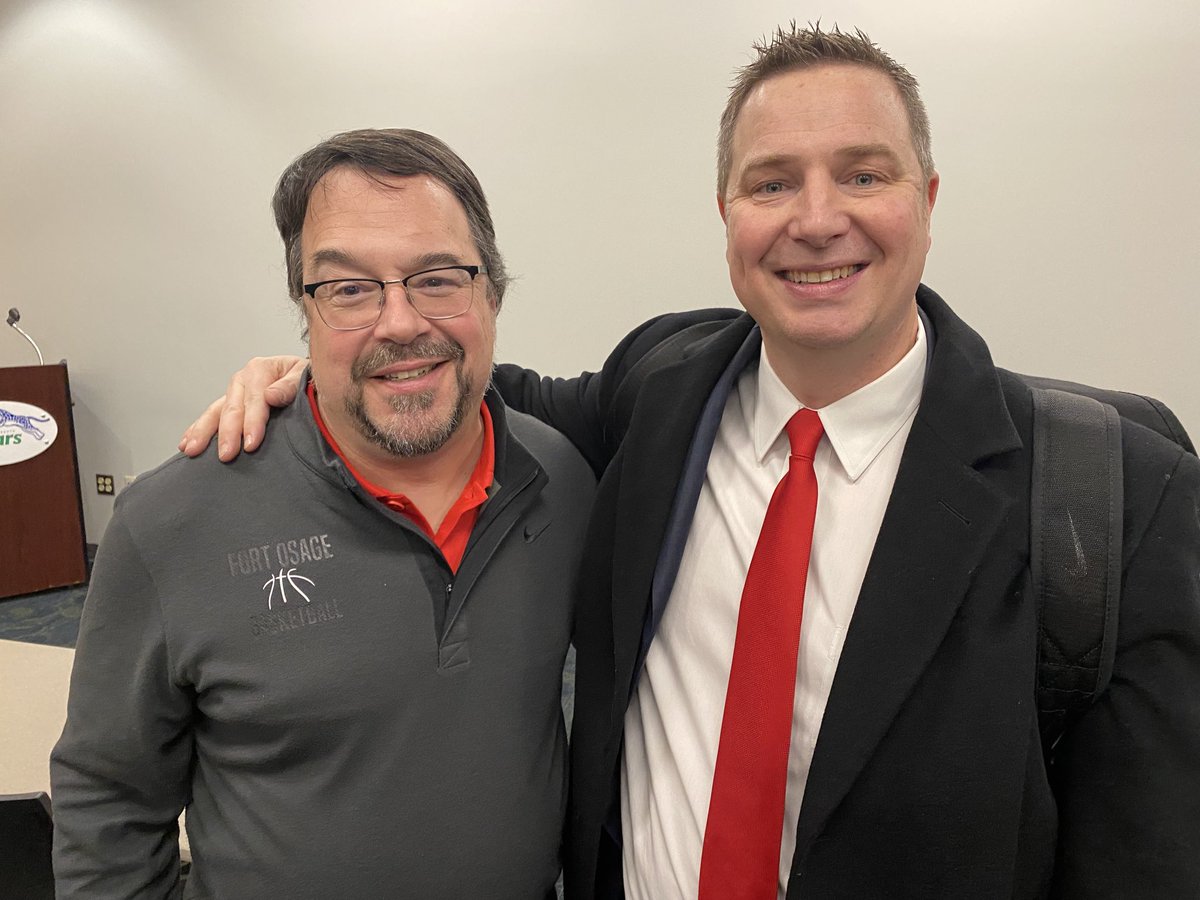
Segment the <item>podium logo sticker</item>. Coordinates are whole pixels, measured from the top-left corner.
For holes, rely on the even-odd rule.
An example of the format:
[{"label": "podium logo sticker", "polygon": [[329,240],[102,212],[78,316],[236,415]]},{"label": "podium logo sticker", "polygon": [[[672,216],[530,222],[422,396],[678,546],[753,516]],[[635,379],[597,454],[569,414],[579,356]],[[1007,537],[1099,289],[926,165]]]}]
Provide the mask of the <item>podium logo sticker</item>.
[{"label": "podium logo sticker", "polygon": [[37,406],[17,401],[0,399],[0,466],[19,463],[37,456],[48,449],[58,436],[58,425],[50,414]]}]

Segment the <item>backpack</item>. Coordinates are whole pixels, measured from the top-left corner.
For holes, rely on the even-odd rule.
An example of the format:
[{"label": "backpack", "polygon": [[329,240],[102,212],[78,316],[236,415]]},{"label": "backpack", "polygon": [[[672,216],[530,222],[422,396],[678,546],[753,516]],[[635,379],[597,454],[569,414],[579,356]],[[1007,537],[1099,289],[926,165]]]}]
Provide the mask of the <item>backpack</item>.
[{"label": "backpack", "polygon": [[1112,672],[1122,572],[1123,484],[1121,418],[1132,420],[1167,437],[1189,453],[1197,453],[1181,423],[1167,407],[1152,398],[1037,377],[1019,376],[1032,390],[1034,412],[1030,504],[1030,578],[1039,607],[1037,694],[1039,727],[1047,761],[1069,724],[1091,705],[1108,684]]}]

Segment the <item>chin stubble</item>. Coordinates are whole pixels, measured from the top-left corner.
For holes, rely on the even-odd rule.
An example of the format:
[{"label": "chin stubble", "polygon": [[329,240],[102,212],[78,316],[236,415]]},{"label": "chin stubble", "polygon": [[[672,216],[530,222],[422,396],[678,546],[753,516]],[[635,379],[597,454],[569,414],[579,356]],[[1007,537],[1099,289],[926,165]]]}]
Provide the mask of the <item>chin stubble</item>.
[{"label": "chin stubble", "polygon": [[[351,370],[353,389],[344,400],[345,409],[364,437],[391,455],[402,458],[410,458],[430,454],[441,448],[462,424],[468,412],[467,406],[477,394],[473,382],[464,370],[464,350],[456,342],[429,340],[407,345],[382,345],[367,355],[356,360]],[[362,385],[373,371],[396,362],[445,356],[454,365],[457,395],[449,415],[441,421],[429,420],[422,414],[433,408],[435,397],[432,392],[390,397],[388,401],[390,409],[397,414],[381,424],[372,420],[365,409]]]}]

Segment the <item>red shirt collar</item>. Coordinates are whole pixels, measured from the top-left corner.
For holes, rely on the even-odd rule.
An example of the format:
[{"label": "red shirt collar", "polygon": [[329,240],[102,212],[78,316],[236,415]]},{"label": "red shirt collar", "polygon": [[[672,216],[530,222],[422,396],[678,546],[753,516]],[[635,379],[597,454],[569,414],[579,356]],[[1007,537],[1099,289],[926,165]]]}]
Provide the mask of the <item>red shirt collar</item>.
[{"label": "red shirt collar", "polygon": [[324,422],[317,405],[315,385],[310,378],[307,387],[307,395],[314,418],[324,439],[360,485],[377,500],[411,520],[439,546],[453,570],[457,570],[470,535],[494,478],[495,447],[493,423],[487,404],[481,402],[480,413],[484,431],[481,452],[472,473],[461,494],[447,513],[436,534],[425,517],[412,501],[403,494],[389,492],[364,478],[345,456]]}]

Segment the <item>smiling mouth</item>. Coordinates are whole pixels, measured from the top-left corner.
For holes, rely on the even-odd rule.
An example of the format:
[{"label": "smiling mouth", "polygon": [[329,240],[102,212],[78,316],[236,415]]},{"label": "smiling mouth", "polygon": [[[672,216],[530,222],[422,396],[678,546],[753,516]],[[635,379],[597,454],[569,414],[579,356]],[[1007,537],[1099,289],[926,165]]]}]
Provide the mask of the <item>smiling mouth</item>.
[{"label": "smiling mouth", "polygon": [[855,264],[836,268],[812,271],[784,270],[778,273],[782,278],[793,283],[802,284],[812,284],[829,282],[846,278],[862,270],[865,266],[861,264]]},{"label": "smiling mouth", "polygon": [[374,376],[382,380],[392,382],[401,382],[419,378],[431,372],[439,363],[435,363],[421,368],[387,374],[388,375]]}]

